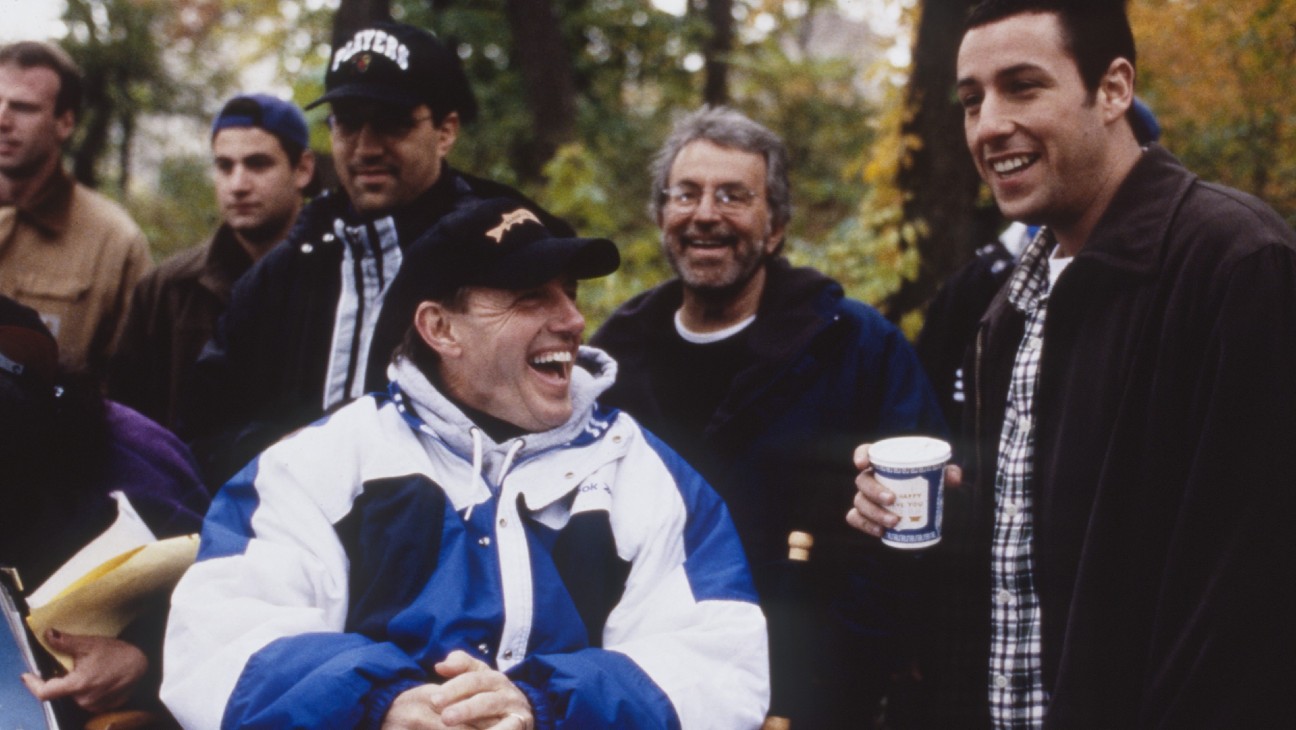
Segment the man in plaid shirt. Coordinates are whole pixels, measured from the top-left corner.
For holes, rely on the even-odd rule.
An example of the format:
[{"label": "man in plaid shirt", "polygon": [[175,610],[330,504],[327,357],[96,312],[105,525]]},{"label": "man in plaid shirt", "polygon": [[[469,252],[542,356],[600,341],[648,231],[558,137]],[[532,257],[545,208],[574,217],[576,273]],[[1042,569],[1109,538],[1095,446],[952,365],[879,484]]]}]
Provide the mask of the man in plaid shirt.
[{"label": "man in plaid shirt", "polygon": [[[1296,237],[1273,211],[1252,196],[1200,180],[1157,144],[1139,145],[1129,117],[1136,78],[1134,41],[1121,0],[985,0],[970,13],[958,55],[957,88],[972,158],[1006,217],[1044,227],[1024,252],[1021,264],[984,315],[964,368],[969,388],[967,479],[968,517],[946,525],[947,540],[931,552],[938,561],[964,549],[983,556],[967,581],[944,598],[987,608],[971,637],[979,646],[985,707],[967,716],[965,726],[1103,728],[1296,727],[1296,542],[1279,521],[1296,509],[1290,469],[1282,457],[1296,441]],[[875,536],[894,523],[893,495],[872,478],[866,445],[856,452],[858,494],[847,522]],[[963,473],[954,467],[946,479],[959,485]]]}]

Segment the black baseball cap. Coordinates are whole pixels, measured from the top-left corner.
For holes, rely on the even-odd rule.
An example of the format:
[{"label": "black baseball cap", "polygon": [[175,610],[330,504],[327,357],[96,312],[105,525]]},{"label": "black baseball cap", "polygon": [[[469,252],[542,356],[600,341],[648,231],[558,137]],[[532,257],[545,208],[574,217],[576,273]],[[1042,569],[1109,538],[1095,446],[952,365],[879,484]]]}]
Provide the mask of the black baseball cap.
[{"label": "black baseball cap", "polygon": [[333,51],[325,77],[325,94],[304,107],[310,109],[324,103],[348,99],[367,100],[410,108],[426,103],[439,118],[456,110],[462,122],[470,122],[476,117],[477,104],[459,57],[428,31],[411,25],[382,21],[369,24],[357,31],[344,43]]},{"label": "black baseball cap", "polygon": [[556,234],[547,227],[533,209],[518,200],[500,198],[488,200],[448,216],[412,243],[406,251],[391,293],[410,316],[404,322],[411,321],[414,309],[421,300],[444,300],[462,287],[475,286],[515,290],[538,286],[564,274],[580,279],[598,278],[612,273],[619,267],[620,257],[616,245],[608,239],[571,237]]}]

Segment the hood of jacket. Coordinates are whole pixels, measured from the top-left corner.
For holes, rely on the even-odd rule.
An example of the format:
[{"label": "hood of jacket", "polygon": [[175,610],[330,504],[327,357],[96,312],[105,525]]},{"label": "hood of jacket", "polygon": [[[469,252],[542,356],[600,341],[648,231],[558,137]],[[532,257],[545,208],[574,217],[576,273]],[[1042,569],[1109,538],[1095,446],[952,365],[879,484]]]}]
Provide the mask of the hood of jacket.
[{"label": "hood of jacket", "polygon": [[498,444],[434,385],[413,362],[401,357],[389,367],[389,375],[397,388],[396,398],[412,407],[414,414],[434,436],[444,442],[451,450],[472,461],[476,450],[480,449],[480,468],[490,483],[497,484],[510,465],[534,455],[571,442],[587,430],[593,418],[597,399],[615,380],[617,366],[614,360],[601,350],[582,345],[572,371],[571,386],[572,414],[564,424],[546,431],[525,434]]}]

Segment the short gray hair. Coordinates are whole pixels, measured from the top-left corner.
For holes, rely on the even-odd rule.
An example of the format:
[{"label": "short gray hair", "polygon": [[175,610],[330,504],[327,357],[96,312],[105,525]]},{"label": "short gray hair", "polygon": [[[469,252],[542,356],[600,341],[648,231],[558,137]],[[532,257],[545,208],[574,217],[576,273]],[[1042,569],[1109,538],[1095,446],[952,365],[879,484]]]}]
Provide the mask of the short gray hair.
[{"label": "short gray hair", "polygon": [[788,154],[782,139],[775,133],[732,108],[708,105],[690,113],[676,122],[670,135],[655,156],[650,169],[653,179],[653,188],[650,200],[649,211],[654,220],[659,220],[673,162],[682,148],[695,141],[704,140],[722,147],[758,154],[764,158],[766,165],[766,195],[771,214],[771,225],[776,228],[785,226],[791,217],[790,189],[788,179]]}]

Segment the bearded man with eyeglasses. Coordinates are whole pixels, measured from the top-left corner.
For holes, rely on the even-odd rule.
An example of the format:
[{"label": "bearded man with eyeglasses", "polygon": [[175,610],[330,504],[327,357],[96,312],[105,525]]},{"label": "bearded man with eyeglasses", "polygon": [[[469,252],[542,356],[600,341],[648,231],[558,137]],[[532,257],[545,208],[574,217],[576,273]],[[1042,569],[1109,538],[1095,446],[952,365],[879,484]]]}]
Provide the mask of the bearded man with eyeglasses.
[{"label": "bearded man with eyeglasses", "polygon": [[400,267],[406,246],[448,214],[486,199],[504,197],[521,201],[561,234],[573,233],[570,228],[506,185],[465,174],[446,163],[462,126],[476,118],[477,104],[458,56],[428,31],[405,24],[377,22],[359,30],[335,49],[325,75],[326,94],[305,108],[328,103],[332,154],[341,189],[320,196],[307,206],[285,241],[269,253],[235,286],[228,309],[195,367],[195,374],[181,401],[179,432],[191,443],[209,487],[218,487],[253,456],[285,434],[386,383],[386,365],[405,330],[383,306],[390,283]]},{"label": "bearded man with eyeglasses", "polygon": [[[662,248],[678,277],[624,303],[591,340],[618,360],[620,374],[601,402],[624,409],[679,452],[708,479],[727,502],[750,561],[771,631],[771,715],[790,720],[793,728],[855,728],[868,726],[889,676],[898,663],[911,593],[911,557],[865,541],[844,523],[854,491],[853,434],[943,433],[945,428],[933,393],[905,337],[873,308],[845,297],[839,283],[813,269],[792,267],[781,254],[791,210],[786,147],[776,134],[732,109],[706,107],[680,120],[656,157],[650,210],[662,232]],[[809,532],[815,541],[809,563],[795,567],[786,561],[789,532]]]}]

